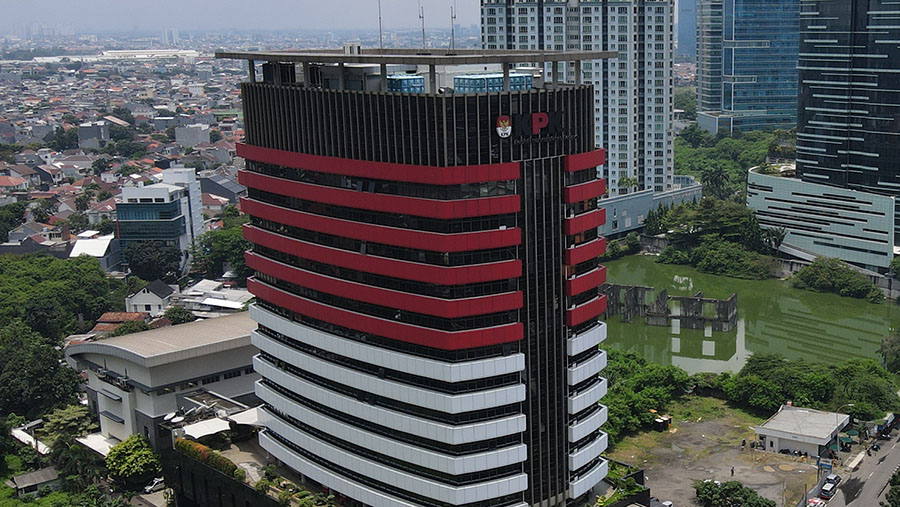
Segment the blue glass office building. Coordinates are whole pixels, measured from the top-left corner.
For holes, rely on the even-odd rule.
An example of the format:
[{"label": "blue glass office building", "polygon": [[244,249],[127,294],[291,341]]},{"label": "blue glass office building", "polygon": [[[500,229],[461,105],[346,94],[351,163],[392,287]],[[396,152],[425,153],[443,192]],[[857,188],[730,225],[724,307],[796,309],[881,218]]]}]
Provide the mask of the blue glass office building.
[{"label": "blue glass office building", "polygon": [[[793,128],[797,121],[797,70],[799,34],[799,0],[701,0],[701,3],[718,3],[722,7],[721,28],[722,32],[721,73],[716,77],[721,79],[721,106],[715,110],[702,110],[698,117],[699,125],[708,131],[716,132],[722,129],[747,131]],[[701,25],[718,23],[718,18],[705,19],[701,15],[697,21]]]}]

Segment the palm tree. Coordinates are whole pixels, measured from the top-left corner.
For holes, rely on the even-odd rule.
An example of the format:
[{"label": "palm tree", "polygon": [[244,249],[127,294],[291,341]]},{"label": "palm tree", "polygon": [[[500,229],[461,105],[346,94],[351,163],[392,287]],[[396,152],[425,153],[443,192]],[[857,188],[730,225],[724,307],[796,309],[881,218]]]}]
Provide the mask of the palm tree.
[{"label": "palm tree", "polygon": [[787,233],[785,227],[778,227],[776,228],[769,228],[765,229],[765,240],[767,244],[772,251],[774,256],[777,253],[785,238]]},{"label": "palm tree", "polygon": [[701,182],[705,190],[708,190],[711,195],[723,200],[727,191],[726,188],[729,181],[729,175],[724,166],[718,162],[713,162],[702,171],[701,176]]}]

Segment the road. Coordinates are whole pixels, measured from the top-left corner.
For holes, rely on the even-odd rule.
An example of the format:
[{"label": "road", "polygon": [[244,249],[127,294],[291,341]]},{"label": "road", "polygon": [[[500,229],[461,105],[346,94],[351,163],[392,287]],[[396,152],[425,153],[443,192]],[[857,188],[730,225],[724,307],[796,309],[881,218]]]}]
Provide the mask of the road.
[{"label": "road", "polygon": [[877,452],[873,451],[871,456],[866,456],[856,472],[845,475],[836,495],[828,503],[828,507],[843,507],[847,506],[860,507],[871,507],[879,505],[879,500],[884,498],[887,488],[888,481],[895,470],[900,464],[900,438],[892,441],[878,441],[882,448]]}]

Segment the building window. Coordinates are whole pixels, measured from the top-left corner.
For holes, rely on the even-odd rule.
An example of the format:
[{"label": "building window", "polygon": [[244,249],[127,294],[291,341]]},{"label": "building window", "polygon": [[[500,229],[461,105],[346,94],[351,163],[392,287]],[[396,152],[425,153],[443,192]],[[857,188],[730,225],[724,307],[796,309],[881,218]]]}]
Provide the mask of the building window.
[{"label": "building window", "polygon": [[220,376],[211,376],[202,379],[202,384],[205,385],[212,383],[217,382],[220,380]]},{"label": "building window", "polygon": [[235,371],[224,374],[224,378],[225,380],[238,377],[242,375],[240,370],[237,371]]}]

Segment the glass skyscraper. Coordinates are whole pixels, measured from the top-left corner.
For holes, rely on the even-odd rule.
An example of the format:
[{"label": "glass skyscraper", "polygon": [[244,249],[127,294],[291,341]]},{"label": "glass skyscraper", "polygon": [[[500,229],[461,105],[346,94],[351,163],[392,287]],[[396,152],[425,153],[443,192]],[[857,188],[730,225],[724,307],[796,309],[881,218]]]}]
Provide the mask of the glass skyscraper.
[{"label": "glass skyscraper", "polygon": [[713,133],[721,129],[746,131],[782,128],[791,128],[796,125],[798,36],[799,30],[799,0],[701,0],[700,16],[701,50],[697,60],[706,59],[698,68],[699,124]]},{"label": "glass skyscraper", "polygon": [[800,85],[797,148],[797,171],[802,180],[896,195],[900,193],[900,57],[900,28],[896,20],[900,10],[893,2],[880,0],[835,2],[820,0],[808,1],[803,2],[799,70]]}]

